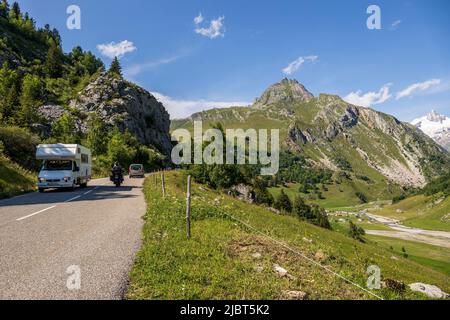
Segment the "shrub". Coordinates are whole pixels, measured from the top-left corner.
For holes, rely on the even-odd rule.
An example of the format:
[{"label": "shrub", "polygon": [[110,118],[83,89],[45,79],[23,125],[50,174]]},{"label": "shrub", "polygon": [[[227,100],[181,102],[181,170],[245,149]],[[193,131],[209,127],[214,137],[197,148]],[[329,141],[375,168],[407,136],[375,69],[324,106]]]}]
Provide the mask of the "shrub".
[{"label": "shrub", "polygon": [[406,198],[407,197],[403,194],[400,195],[396,196],[395,196],[392,201],[393,205],[394,204],[398,203]]},{"label": "shrub", "polygon": [[365,241],[363,237],[365,234],[365,230],[362,228],[358,226],[351,221],[348,223],[350,223],[349,236],[359,241],[364,243]]},{"label": "shrub", "polygon": [[368,200],[365,194],[361,192],[357,192],[354,194],[358,197],[362,204],[363,203],[367,203],[368,201]]},{"label": "shrub", "polygon": [[297,196],[294,201],[293,206],[293,213],[297,215],[299,218],[304,219],[306,220],[311,218],[311,207],[306,204],[302,198],[303,197]]},{"label": "shrub", "polygon": [[312,223],[320,227],[331,230],[332,229],[326,213],[325,210],[317,205],[313,205],[311,208]]},{"label": "shrub", "polygon": [[281,192],[279,196],[277,198],[274,204],[274,207],[279,210],[281,211],[288,212],[288,213],[292,212],[292,205],[291,201],[287,195],[285,194],[284,190],[281,190]]},{"label": "shrub", "polygon": [[125,168],[129,166],[133,161],[136,154],[136,150],[133,145],[135,142],[135,138],[128,133],[122,133],[118,130],[113,130],[107,149],[107,156],[111,164],[117,161]]},{"label": "shrub", "polygon": [[347,171],[352,171],[353,169],[351,165],[345,158],[337,157],[334,160],[336,166],[342,170]]},{"label": "shrub", "polygon": [[450,195],[450,171],[438,178],[430,182],[423,190],[424,194],[428,196],[441,192],[446,196]]},{"label": "shrub", "polygon": [[3,146],[3,153],[13,161],[23,167],[31,171],[38,169],[39,163],[35,158],[36,146],[40,143],[39,138],[31,133],[27,130],[19,127],[9,126],[0,127],[0,141]]},{"label": "shrub", "polygon": [[261,180],[258,179],[254,182],[254,186],[253,191],[255,196],[255,200],[257,204],[265,204],[269,205],[269,206],[273,204],[274,200],[273,196],[270,193]]}]

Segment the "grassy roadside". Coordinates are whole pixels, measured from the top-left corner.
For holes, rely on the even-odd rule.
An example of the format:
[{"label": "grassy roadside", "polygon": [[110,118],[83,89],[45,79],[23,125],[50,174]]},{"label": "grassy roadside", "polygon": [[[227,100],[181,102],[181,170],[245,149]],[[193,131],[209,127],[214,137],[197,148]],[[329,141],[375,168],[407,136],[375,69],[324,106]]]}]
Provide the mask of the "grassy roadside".
[{"label": "grassy roadside", "polygon": [[[300,221],[294,217],[277,215],[265,208],[245,203],[199,185],[193,184],[192,213],[193,217],[192,238],[189,242],[185,235],[185,177],[183,172],[169,172],[166,177],[167,195],[163,200],[160,183],[155,184],[153,175],[145,180],[145,194],[148,206],[143,233],[143,245],[137,256],[135,265],[130,274],[130,283],[127,299],[285,299],[285,291],[304,291],[310,299],[371,299],[375,297],[349,284],[308,261],[227,217],[226,213],[248,223],[257,229],[289,245],[315,261],[364,287],[367,279],[366,270],[371,265],[379,265],[383,278],[396,279],[405,283],[422,282],[436,285],[446,291],[450,291],[450,278],[445,274],[403,258],[380,246],[360,243],[340,233],[328,231]],[[386,299],[413,299],[426,297],[408,290],[403,294],[386,288],[375,292]],[[281,278],[274,270],[275,263],[287,270],[290,276]]]},{"label": "grassy roadside", "polygon": [[36,179],[35,175],[27,171],[18,165],[14,163],[7,158],[0,155],[0,199],[2,199],[18,195],[24,193],[36,190]]}]

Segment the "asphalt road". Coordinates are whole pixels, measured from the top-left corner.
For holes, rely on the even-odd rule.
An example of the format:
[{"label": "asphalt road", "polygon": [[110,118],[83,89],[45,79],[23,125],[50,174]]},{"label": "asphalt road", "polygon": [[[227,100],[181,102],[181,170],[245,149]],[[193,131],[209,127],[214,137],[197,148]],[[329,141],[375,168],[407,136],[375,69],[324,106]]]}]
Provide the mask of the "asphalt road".
[{"label": "asphalt road", "polygon": [[44,193],[32,193],[10,199],[0,201],[0,299],[122,299],[126,289],[129,271],[141,242],[142,217],[145,212],[145,204],[142,188],[143,179],[126,179],[123,187],[115,188],[106,178],[91,181],[88,187],[70,192],[64,191],[48,191]]}]

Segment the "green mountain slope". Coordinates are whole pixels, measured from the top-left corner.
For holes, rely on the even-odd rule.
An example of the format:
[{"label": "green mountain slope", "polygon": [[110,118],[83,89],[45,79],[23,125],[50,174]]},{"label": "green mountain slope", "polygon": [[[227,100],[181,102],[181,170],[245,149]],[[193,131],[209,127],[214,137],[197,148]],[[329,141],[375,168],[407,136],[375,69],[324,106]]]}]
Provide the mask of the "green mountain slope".
[{"label": "green mountain slope", "polygon": [[401,122],[392,116],[367,108],[351,105],[337,96],[322,94],[318,97],[313,97],[298,81],[285,79],[271,87],[250,107],[237,107],[226,109],[216,109],[194,114],[188,119],[172,121],[172,130],[183,127],[192,131],[193,121],[202,120],[205,129],[217,122],[221,122],[225,128],[279,129],[283,148],[306,157],[311,166],[330,169],[335,172],[342,171],[348,172],[353,176],[364,176],[369,181],[383,185],[387,188],[391,184],[412,187],[423,186],[429,179],[438,175],[450,168],[450,154],[420,131],[409,124]]}]

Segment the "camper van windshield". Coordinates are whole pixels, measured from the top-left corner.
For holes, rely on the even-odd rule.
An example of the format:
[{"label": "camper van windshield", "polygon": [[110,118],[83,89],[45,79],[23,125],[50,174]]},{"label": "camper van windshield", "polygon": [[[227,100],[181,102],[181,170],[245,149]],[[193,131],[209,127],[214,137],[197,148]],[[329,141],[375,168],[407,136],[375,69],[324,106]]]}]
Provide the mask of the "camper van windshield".
[{"label": "camper van windshield", "polygon": [[44,165],[43,170],[51,171],[68,170],[72,170],[72,161],[64,160],[47,160],[49,161],[45,161]]}]

